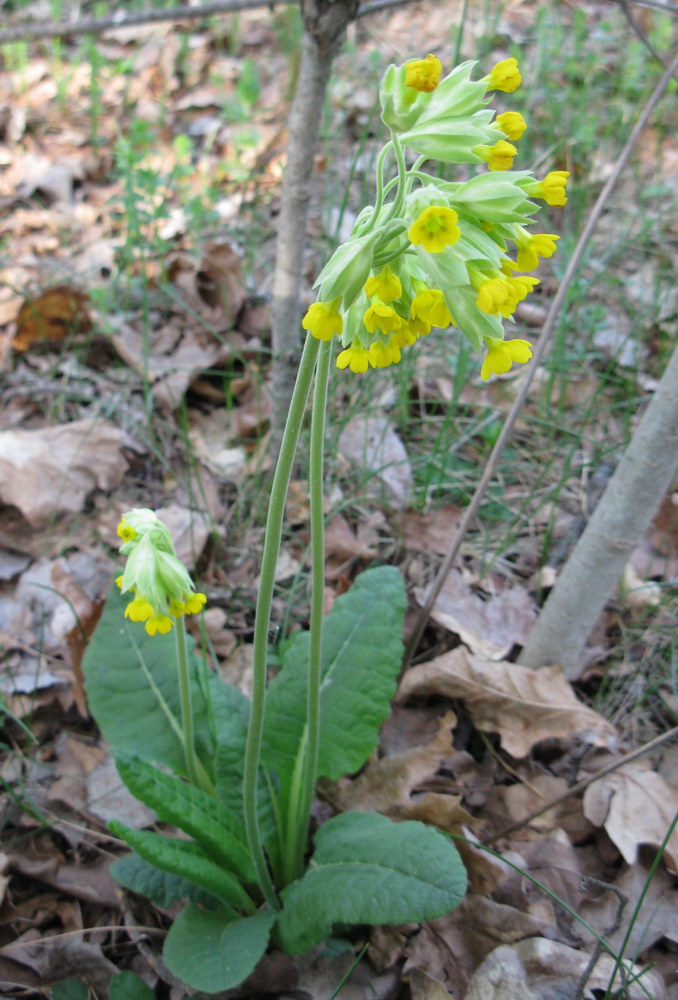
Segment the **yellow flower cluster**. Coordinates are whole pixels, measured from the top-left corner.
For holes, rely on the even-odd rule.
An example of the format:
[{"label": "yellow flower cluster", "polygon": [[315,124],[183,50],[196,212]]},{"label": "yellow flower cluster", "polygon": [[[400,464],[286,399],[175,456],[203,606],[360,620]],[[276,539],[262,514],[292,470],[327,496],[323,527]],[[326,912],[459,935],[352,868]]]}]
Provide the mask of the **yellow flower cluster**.
[{"label": "yellow flower cluster", "polygon": [[[522,79],[516,58],[500,60],[482,81],[471,80],[472,63],[461,64],[441,81],[441,60],[432,54],[387,70],[380,93],[383,120],[391,129],[394,148],[400,143],[421,155],[416,169],[408,171],[399,153],[396,197],[390,204],[383,204],[383,190],[394,189],[395,180],[381,190],[376,207],[361,212],[352,238],[340,246],[317,279],[322,292],[303,317],[302,327],[319,340],[330,341],[336,336],[343,340],[336,367],[358,373],[399,363],[402,351],[435,328],[457,326],[477,350],[487,346],[481,377],[507,373],[513,363],[524,363],[532,356],[529,343],[520,339],[504,342],[501,320],[512,317],[519,303],[540,283],[528,273],[556,252],[557,234],[532,234],[523,227],[538,208],[529,198],[541,199],[551,206],[565,205],[568,171],[551,171],[539,181],[526,171],[512,172],[517,145],[528,125],[520,112],[510,110],[497,114],[485,108],[487,91],[515,92]],[[458,184],[424,175],[420,163],[428,161],[486,164],[489,171]],[[515,260],[510,254],[511,243],[515,248]]]}]

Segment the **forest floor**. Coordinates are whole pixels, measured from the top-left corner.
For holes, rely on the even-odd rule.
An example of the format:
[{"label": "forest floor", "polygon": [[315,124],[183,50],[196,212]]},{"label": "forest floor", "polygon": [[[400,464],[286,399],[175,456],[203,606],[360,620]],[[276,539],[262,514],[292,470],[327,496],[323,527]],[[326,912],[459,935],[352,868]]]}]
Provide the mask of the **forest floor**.
[{"label": "forest floor", "polygon": [[[270,300],[288,111],[298,63],[301,28],[296,8],[279,8],[110,30],[98,36],[0,46],[0,612],[2,757],[0,761],[0,990],[5,997],[105,998],[117,974],[134,971],[160,998],[185,994],[159,977],[156,955],[174,912],[128,900],[107,870],[123,847],[106,830],[111,817],[140,827],[154,821],[120,785],[109,750],[88,710],[80,662],[121,562],[115,525],[130,507],[154,507],[172,528],[182,558],[209,599],[195,635],[208,639],[214,669],[247,693],[268,473]],[[678,116],[675,85],[662,100],[604,214],[560,317],[553,344],[398,694],[377,754],[360,775],[322,790],[332,808],[377,809],[393,818],[418,818],[493,848],[501,858],[462,844],[471,890],[457,911],[427,924],[379,928],[352,941],[370,949],[340,994],[341,1000],[372,998],[678,998],[678,834],[672,832],[658,866],[655,857],[678,813],[678,760],[675,741],[623,762],[678,722],[678,492],[669,493],[589,641],[578,678],[568,682],[556,666],[533,672],[514,663],[546,596],[607,483],[675,343],[678,324]],[[324,261],[372,194],[375,158],[384,136],[375,100],[386,65],[434,51],[450,69],[454,52],[480,61],[481,73],[509,54],[519,58],[525,83],[504,105],[524,113],[529,125],[516,167],[571,171],[567,207],[546,209],[542,229],[562,235],[557,255],[541,267],[539,289],[517,310],[517,336],[535,339],[588,213],[662,69],[615,2],[421,1],[359,19],[334,66],[315,169],[303,303]],[[521,371],[482,383],[478,357],[451,331],[426,337],[397,367],[360,376],[336,372],[328,412],[326,607],[374,563],[398,566],[409,589],[406,635],[453,536],[522,380]],[[308,623],[308,491],[303,456],[292,481],[274,604],[276,637]],[[354,951],[281,964],[239,995],[329,998],[353,958]],[[670,54],[678,26],[676,11],[636,7],[631,15],[658,52]],[[11,8],[6,24],[55,16],[58,6],[38,1]],[[613,957],[622,951],[639,977],[610,992]],[[580,791],[567,792],[615,761],[619,766]],[[594,930],[607,947],[593,968]]]}]

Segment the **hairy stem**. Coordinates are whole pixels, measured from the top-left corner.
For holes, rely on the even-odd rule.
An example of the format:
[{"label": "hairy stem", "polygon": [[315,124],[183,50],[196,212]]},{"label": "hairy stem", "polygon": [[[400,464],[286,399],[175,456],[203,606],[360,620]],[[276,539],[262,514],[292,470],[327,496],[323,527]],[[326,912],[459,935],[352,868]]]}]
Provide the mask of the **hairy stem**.
[{"label": "hairy stem", "polygon": [[279,908],[260,837],[257,804],[257,787],[263,730],[267,673],[268,636],[276,566],[279,553],[285,502],[304,413],[309,394],[320,343],[308,334],[305,344],[290,405],[272,485],[265,535],[254,631],[252,704],[246,744],[243,788],[244,818],[248,844],[262,890],[269,905]]}]

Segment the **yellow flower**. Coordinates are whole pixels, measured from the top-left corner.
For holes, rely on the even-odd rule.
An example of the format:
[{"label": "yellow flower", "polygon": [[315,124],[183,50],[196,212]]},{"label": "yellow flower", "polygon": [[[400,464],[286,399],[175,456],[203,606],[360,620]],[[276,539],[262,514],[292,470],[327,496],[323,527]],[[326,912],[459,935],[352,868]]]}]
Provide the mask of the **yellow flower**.
[{"label": "yellow flower", "polygon": [[377,296],[382,302],[387,303],[392,301],[400,297],[402,293],[402,287],[400,279],[387,265],[379,274],[370,276],[364,286],[365,294],[370,298]]},{"label": "yellow flower", "polygon": [[481,312],[488,314],[499,314],[507,317],[512,313],[518,300],[512,287],[506,278],[497,276],[484,282],[477,287],[476,305]]},{"label": "yellow flower", "polygon": [[458,215],[454,210],[447,207],[436,205],[431,205],[423,210],[419,216],[409,228],[407,235],[412,244],[421,245],[425,251],[432,253],[438,253],[444,250],[446,246],[456,243],[461,234],[458,225]]},{"label": "yellow flower", "polygon": [[518,250],[517,259],[518,270],[529,271],[536,269],[539,264],[539,258],[549,258],[556,252],[556,242],[560,237],[554,234],[540,234],[532,235],[526,234],[526,237],[517,241]]},{"label": "yellow flower", "polygon": [[165,634],[169,633],[173,624],[172,619],[166,615],[158,614],[146,620],[145,629],[149,636],[154,636],[156,633]]},{"label": "yellow flower", "polygon": [[431,329],[430,324],[418,319],[408,321],[404,321],[402,328],[398,331],[392,334],[389,343],[401,349],[407,346],[413,345],[420,336],[430,333]]},{"label": "yellow flower", "polygon": [[508,111],[498,115],[495,124],[507,137],[512,142],[518,141],[526,131],[527,125],[525,120],[521,113],[517,112]]},{"label": "yellow flower", "polygon": [[136,538],[137,534],[136,530],[126,523],[125,518],[122,518],[117,527],[116,532],[123,542],[128,542]]},{"label": "yellow flower", "polygon": [[411,314],[413,318],[423,321],[429,328],[426,333],[430,332],[432,326],[445,328],[454,322],[445,302],[443,292],[439,289],[425,289],[417,294],[411,303]]},{"label": "yellow flower", "polygon": [[351,346],[340,353],[337,358],[336,364],[339,369],[344,369],[348,366],[353,373],[362,373],[366,372],[369,366],[369,355],[367,350],[358,341],[354,341]]},{"label": "yellow flower", "polygon": [[184,612],[187,614],[196,614],[200,612],[205,604],[207,599],[205,593],[197,592],[189,595],[185,595],[184,600]]},{"label": "yellow flower", "polygon": [[154,610],[152,605],[146,598],[140,597],[135,597],[126,607],[124,611],[124,616],[135,622],[142,622],[147,620],[154,616]]},{"label": "yellow flower", "polygon": [[369,333],[374,333],[377,329],[384,334],[388,334],[401,328],[403,321],[393,308],[375,301],[366,311],[364,315],[364,324]]},{"label": "yellow flower", "polygon": [[513,159],[517,154],[517,148],[505,140],[499,140],[493,146],[479,145],[472,148],[472,152],[479,156],[487,163],[488,167],[491,171],[504,170],[510,170],[513,163]]},{"label": "yellow flower", "polygon": [[425,59],[415,60],[407,64],[405,82],[407,87],[411,87],[419,91],[430,93],[438,86],[440,80],[442,68],[440,60],[432,54],[428,54]]},{"label": "yellow flower", "polygon": [[530,197],[536,197],[541,198],[547,202],[550,206],[564,206],[567,201],[565,189],[569,175],[569,171],[550,171],[542,181],[530,186],[526,191]]},{"label": "yellow flower", "polygon": [[310,332],[317,340],[330,341],[335,334],[340,335],[343,328],[343,320],[338,308],[340,297],[328,302],[315,302],[310,306],[302,320],[302,327]]},{"label": "yellow flower", "polygon": [[371,344],[368,351],[370,364],[374,367],[379,368],[384,368],[399,362],[401,358],[401,352],[399,347],[393,343],[392,337],[387,345],[377,340]]},{"label": "yellow flower", "polygon": [[539,279],[526,275],[512,276],[506,279],[513,290],[516,297],[516,303],[524,300],[529,293],[533,290],[536,285],[540,283]]},{"label": "yellow flower", "polygon": [[528,341],[520,339],[505,341],[498,338],[486,338],[488,352],[483,362],[481,373],[481,378],[486,381],[493,374],[504,374],[511,370],[513,363],[526,363],[532,356],[532,346]]},{"label": "yellow flower", "polygon": [[498,62],[492,69],[485,79],[488,85],[488,89],[493,89],[508,93],[512,93],[520,86],[522,79],[516,58],[508,58]]}]

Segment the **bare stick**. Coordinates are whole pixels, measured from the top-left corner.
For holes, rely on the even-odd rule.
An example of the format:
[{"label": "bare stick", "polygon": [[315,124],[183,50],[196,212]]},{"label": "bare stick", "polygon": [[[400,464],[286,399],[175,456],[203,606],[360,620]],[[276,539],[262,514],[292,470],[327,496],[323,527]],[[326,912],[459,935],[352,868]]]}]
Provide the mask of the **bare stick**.
[{"label": "bare stick", "polygon": [[[168,21],[191,20],[218,14],[233,13],[245,10],[288,5],[298,0],[216,0],[211,3],[198,4],[194,6],[178,6],[160,10],[149,10],[133,13],[120,10],[113,15],[52,24],[27,24],[0,31],[0,45],[23,40],[35,40],[60,37],[74,37],[86,34],[99,34],[111,29]],[[412,0],[373,0],[364,5],[356,14],[360,17],[407,4]]]},{"label": "bare stick", "polygon": [[485,846],[493,844],[526,825],[556,805],[582,792],[592,783],[649,752],[678,735],[678,725],[646,744],[607,765],[599,771],[575,784],[565,792],[537,808],[518,821],[504,828],[487,840],[483,841]]},{"label": "bare stick", "polygon": [[494,474],[503,450],[525,401],[538,366],[549,345],[559,313],[594,230],[606,204],[631,154],[640,135],[678,66],[678,52],[671,61],[645,106],[615,164],[613,169],[594,206],[569,262],[559,288],[552,303],[537,343],[532,362],[524,378],[469,505],[465,511],[458,531],[440,567],[415,624],[405,652],[404,669],[409,664],[418,645],[432,609],[452,566],[471,523],[477,513],[486,489]]}]

